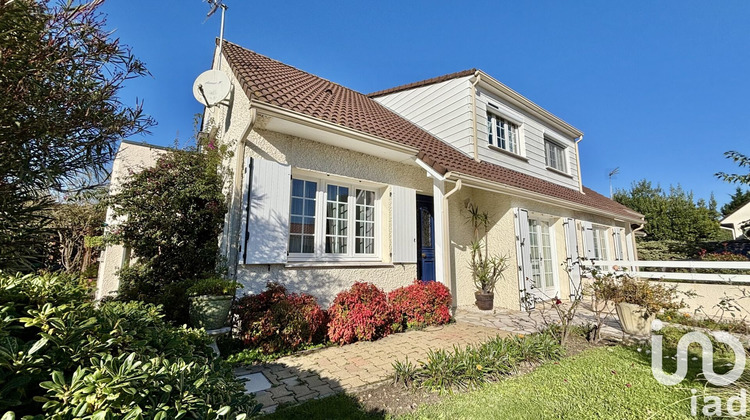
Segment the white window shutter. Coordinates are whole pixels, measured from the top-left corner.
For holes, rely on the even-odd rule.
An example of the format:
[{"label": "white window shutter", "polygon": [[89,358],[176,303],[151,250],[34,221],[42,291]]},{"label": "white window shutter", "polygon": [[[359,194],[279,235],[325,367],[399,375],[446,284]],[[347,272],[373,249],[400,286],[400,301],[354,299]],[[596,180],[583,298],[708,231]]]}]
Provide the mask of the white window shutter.
[{"label": "white window shutter", "polygon": [[569,269],[570,295],[571,300],[573,300],[581,294],[581,272],[580,268],[578,244],[576,226],[575,220],[572,218],[566,218],[564,222],[564,226],[566,245],[567,268]]},{"label": "white window shutter", "polygon": [[392,195],[391,199],[392,205],[391,213],[392,217],[392,263],[417,263],[417,230],[416,221],[417,217],[416,208],[416,190],[398,186],[391,186]]},{"label": "white window shutter", "polygon": [[633,238],[634,236],[632,232],[625,234],[626,246],[627,254],[627,258],[629,261],[633,261],[637,258],[635,256],[635,251],[633,242]]},{"label": "white window shutter", "polygon": [[592,260],[595,258],[594,245],[595,247],[594,238],[593,227],[591,222],[582,221],[581,224],[583,232],[584,243],[585,257],[590,260]]},{"label": "white window shutter", "polygon": [[259,158],[253,158],[249,165],[249,199],[245,201],[245,208],[243,214],[247,215],[245,234],[245,246],[242,250],[243,264],[281,264],[286,263],[287,257],[289,225],[291,175],[291,166]]},{"label": "white window shutter", "polygon": [[613,235],[615,259],[619,261],[623,260],[622,237],[620,228],[613,228]]},{"label": "white window shutter", "polygon": [[520,300],[520,310],[529,310],[535,307],[531,285],[531,258],[529,246],[530,242],[529,224],[528,219],[528,211],[517,207],[514,211],[516,222],[516,246],[517,252],[519,296]]}]

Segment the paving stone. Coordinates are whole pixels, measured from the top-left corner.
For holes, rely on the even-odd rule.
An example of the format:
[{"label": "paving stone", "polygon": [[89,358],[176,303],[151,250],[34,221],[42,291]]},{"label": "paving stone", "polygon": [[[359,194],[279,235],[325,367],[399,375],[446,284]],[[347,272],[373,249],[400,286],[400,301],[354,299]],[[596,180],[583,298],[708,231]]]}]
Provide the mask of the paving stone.
[{"label": "paving stone", "polygon": [[284,386],[278,386],[272,388],[268,390],[273,396],[274,399],[277,399],[292,394],[292,392]]},{"label": "paving stone", "polygon": [[265,392],[264,391],[263,395],[258,395],[262,393],[256,393],[255,396],[256,401],[264,407],[275,405],[276,403],[271,393]]},{"label": "paving stone", "polygon": [[261,413],[266,414],[271,414],[275,412],[278,407],[278,404],[274,404],[269,406],[261,408]]},{"label": "paving stone", "polygon": [[286,396],[275,399],[278,404],[284,404],[293,403],[297,402],[295,398],[294,397],[290,395],[291,396]]}]

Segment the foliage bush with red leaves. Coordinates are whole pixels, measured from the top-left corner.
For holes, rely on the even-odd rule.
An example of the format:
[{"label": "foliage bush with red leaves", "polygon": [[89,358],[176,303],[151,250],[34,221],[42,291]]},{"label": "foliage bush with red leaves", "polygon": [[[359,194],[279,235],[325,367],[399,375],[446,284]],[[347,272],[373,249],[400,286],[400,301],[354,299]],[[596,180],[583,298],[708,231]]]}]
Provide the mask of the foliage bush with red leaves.
[{"label": "foliage bush with red leaves", "polygon": [[236,302],[234,312],[238,316],[240,323],[240,338],[246,346],[258,348],[266,354],[296,350],[306,345],[322,343],[325,339],[327,318],[326,313],[322,310],[313,296],[305,294],[288,293],[284,287],[275,283],[268,283],[267,290],[259,294],[244,296]]},{"label": "foliage bush with red leaves", "polygon": [[391,333],[391,329],[394,318],[392,309],[387,300],[387,295],[371,283],[356,282],[349,290],[339,292],[328,312],[330,319],[328,326],[328,336],[331,341],[342,345],[358,341],[370,341],[386,336]]},{"label": "foliage bush with red leaves", "polygon": [[441,283],[434,281],[425,282],[416,280],[413,284],[396,289],[389,293],[388,298],[396,317],[394,329],[401,330],[408,328],[419,328],[430,325],[441,325],[449,322],[451,318],[450,311],[452,300],[449,289]]}]

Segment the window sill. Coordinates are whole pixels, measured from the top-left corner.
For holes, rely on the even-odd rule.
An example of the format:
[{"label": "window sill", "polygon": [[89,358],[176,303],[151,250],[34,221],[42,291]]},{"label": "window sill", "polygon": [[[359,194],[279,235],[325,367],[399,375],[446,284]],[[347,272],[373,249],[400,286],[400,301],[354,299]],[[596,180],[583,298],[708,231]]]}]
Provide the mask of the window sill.
[{"label": "window sill", "polygon": [[291,261],[285,264],[285,268],[353,268],[357,267],[376,268],[385,268],[394,267],[394,264],[380,261]]},{"label": "window sill", "polygon": [[489,149],[495,151],[500,152],[514,158],[527,162],[529,162],[529,158],[520,155],[509,151],[494,145],[488,145]]},{"label": "window sill", "polygon": [[546,168],[547,170],[566,177],[573,179],[573,176],[565,172],[559,170],[552,167],[547,166]]}]

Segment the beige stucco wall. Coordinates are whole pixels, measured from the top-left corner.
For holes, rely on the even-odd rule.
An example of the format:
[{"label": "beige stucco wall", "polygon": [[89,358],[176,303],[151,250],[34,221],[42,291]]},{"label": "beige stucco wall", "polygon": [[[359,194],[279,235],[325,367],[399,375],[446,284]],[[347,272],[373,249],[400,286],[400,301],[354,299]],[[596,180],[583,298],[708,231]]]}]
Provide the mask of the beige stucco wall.
[{"label": "beige stucco wall", "polygon": [[[117,193],[130,174],[139,172],[145,168],[152,167],[161,155],[166,153],[166,149],[143,144],[122,142],[114,160],[109,190],[110,195]],[[123,263],[127,260],[123,246],[119,245],[109,245],[102,252],[99,260],[100,264],[97,281],[96,299],[100,299],[116,292],[119,286],[119,281],[117,273],[122,267]],[[112,210],[108,209],[106,215],[106,222],[108,230],[115,226],[118,221],[113,215]]]},{"label": "beige stucco wall", "polygon": [[[451,264],[453,268],[453,281],[457,305],[465,307],[474,305],[474,288],[470,266],[470,244],[472,240],[472,233],[467,220],[466,204],[470,201],[479,206],[480,210],[487,211],[490,217],[490,227],[487,237],[491,253],[508,256],[509,267],[495,290],[495,306],[516,310],[520,308],[519,289],[519,269],[517,261],[515,220],[513,208],[522,208],[528,210],[532,219],[535,214],[551,218],[550,228],[554,237],[555,260],[557,264],[556,281],[561,299],[567,300],[570,294],[570,281],[564,265],[567,253],[563,220],[569,217],[607,226],[623,227],[628,234],[629,228],[625,223],[590,214],[505,195],[472,188],[465,188],[450,197],[450,214]],[[583,240],[580,225],[577,226],[579,252],[583,253]],[[613,237],[608,235],[610,250],[614,250]]]}]

